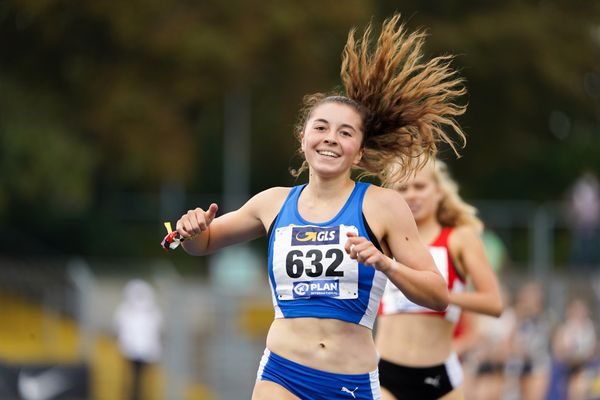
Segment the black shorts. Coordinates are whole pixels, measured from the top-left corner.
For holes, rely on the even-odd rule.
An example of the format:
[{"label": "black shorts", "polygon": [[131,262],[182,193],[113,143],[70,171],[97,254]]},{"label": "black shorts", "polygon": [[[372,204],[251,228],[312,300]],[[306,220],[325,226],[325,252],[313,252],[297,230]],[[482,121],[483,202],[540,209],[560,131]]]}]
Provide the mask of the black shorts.
[{"label": "black shorts", "polygon": [[393,394],[397,400],[433,400],[438,399],[462,384],[463,379],[463,375],[461,366],[457,356],[453,353],[444,364],[428,367],[409,367],[395,364],[382,359],[379,361],[379,375],[381,387]]}]

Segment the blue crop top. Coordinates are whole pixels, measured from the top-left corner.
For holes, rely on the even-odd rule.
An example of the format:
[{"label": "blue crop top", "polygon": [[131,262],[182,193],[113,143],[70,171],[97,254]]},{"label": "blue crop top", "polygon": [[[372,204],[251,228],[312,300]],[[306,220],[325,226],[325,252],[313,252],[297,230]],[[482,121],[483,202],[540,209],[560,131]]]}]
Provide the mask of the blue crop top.
[{"label": "blue crop top", "polygon": [[369,237],[369,231],[363,218],[362,207],[364,196],[369,184],[356,181],[355,187],[345,204],[334,218],[324,223],[312,223],[303,219],[299,214],[297,206],[299,196],[305,185],[293,187],[287,197],[270,230],[268,253],[269,278],[271,287],[276,318],[287,318],[308,317],[336,319],[362,325],[372,329],[386,281],[386,276],[372,267],[368,267],[350,258],[344,249],[347,232],[355,232],[360,236]]}]

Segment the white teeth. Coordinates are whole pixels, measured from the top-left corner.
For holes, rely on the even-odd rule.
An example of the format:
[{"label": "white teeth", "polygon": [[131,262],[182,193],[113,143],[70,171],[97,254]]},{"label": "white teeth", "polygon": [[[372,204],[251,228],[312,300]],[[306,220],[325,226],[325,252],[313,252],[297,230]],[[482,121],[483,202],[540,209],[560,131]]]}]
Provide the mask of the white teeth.
[{"label": "white teeth", "polygon": [[318,154],[328,156],[337,158],[338,156],[338,155],[330,151],[318,151],[317,150]]}]

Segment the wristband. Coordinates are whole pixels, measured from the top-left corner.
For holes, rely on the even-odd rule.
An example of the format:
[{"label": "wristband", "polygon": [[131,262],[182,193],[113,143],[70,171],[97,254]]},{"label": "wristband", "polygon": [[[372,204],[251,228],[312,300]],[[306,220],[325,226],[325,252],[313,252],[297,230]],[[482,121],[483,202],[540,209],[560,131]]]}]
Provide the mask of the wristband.
[{"label": "wristband", "polygon": [[173,250],[177,248],[181,243],[185,239],[181,237],[177,231],[173,231],[170,222],[165,222],[164,225],[167,231],[167,235],[162,239],[161,245],[165,251]]}]

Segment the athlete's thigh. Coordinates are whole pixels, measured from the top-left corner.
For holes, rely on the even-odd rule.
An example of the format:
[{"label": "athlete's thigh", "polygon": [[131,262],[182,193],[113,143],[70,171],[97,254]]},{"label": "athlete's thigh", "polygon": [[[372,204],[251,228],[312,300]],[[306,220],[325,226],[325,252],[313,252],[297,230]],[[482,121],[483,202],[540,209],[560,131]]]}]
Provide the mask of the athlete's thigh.
[{"label": "athlete's thigh", "polygon": [[252,397],[252,400],[301,400],[279,384],[269,381],[258,381],[255,385]]},{"label": "athlete's thigh", "polygon": [[456,388],[450,392],[440,398],[440,400],[464,400],[464,391],[462,386],[458,386],[460,387]]},{"label": "athlete's thigh", "polygon": [[505,381],[503,374],[497,373],[492,374],[488,374],[476,376],[472,383],[472,397],[467,397],[467,400],[500,400],[502,397],[504,389]]},{"label": "athlete's thigh", "polygon": [[522,400],[542,400],[545,394],[545,390],[547,386],[548,379],[546,371],[535,372],[530,374],[524,378],[522,378],[521,387],[522,385]]},{"label": "athlete's thigh", "polygon": [[380,388],[381,394],[381,400],[396,400],[396,397],[389,392],[388,390],[383,387]]}]

